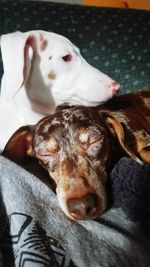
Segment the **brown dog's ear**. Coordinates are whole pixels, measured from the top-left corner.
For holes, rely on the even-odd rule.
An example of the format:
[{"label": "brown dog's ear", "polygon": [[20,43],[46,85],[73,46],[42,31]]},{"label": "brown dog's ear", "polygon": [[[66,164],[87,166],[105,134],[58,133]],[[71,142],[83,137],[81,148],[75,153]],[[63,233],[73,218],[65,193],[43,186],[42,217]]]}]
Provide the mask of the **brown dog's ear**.
[{"label": "brown dog's ear", "polygon": [[5,147],[3,152],[2,155],[17,163],[22,163],[28,154],[28,156],[33,156],[34,154],[32,147],[33,133],[34,126],[23,126],[16,131],[9,140]]},{"label": "brown dog's ear", "polygon": [[[141,157],[144,161],[145,162],[149,164],[150,164],[150,137],[148,133],[144,132],[145,133],[143,137],[143,133],[142,135],[140,131],[139,137],[137,141],[137,150]],[[146,135],[147,133],[147,137]]]},{"label": "brown dog's ear", "polygon": [[112,134],[112,135],[117,137],[120,144],[122,148],[130,157],[130,158],[134,160],[140,164],[144,164],[143,163],[135,154],[128,146],[125,141],[125,133],[122,125],[116,116],[110,112],[109,111],[101,110],[100,112],[99,110],[99,115],[103,118],[105,123],[107,126],[107,127]]}]

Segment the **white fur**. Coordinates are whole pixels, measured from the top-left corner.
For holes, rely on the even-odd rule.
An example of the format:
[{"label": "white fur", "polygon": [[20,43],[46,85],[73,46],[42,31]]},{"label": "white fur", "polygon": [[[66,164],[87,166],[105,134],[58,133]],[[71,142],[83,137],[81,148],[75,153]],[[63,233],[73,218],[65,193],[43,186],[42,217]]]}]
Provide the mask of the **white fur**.
[{"label": "white fur", "polygon": [[[114,84],[112,79],[87,63],[80,54],[79,49],[75,46],[66,38],[60,35],[54,33],[42,31],[32,31],[30,32],[17,32],[1,36],[1,48],[4,70],[4,74],[2,78],[0,104],[0,149],[1,151],[10,137],[16,129],[25,124],[34,124],[45,115],[53,113],[56,106],[65,102],[75,105],[95,106],[109,99],[114,95],[114,91],[119,89],[119,84]],[[72,54],[72,60],[69,62],[64,62],[62,57],[67,56],[65,55]],[[43,41],[41,40],[46,40],[45,49],[40,49]],[[55,74],[53,78],[50,78],[49,73]]]}]

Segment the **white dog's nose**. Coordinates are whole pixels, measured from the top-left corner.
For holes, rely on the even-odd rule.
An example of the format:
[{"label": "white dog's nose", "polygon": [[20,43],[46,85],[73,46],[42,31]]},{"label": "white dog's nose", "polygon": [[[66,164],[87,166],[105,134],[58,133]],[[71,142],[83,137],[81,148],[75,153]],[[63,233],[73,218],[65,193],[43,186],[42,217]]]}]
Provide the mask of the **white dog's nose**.
[{"label": "white dog's nose", "polygon": [[117,94],[119,92],[120,88],[120,84],[117,82],[113,80],[110,85],[111,91],[112,89],[112,94],[113,96]]}]

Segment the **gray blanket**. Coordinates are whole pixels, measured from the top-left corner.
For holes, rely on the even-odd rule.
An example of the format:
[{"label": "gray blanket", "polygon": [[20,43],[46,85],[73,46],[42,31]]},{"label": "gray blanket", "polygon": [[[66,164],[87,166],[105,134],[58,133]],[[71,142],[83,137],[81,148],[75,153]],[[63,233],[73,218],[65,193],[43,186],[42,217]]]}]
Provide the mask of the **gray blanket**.
[{"label": "gray blanket", "polygon": [[0,161],[0,266],[20,266],[39,266],[63,266],[96,267],[100,266],[105,267],[131,267],[150,267],[150,247],[148,243],[140,233],[137,225],[129,220],[120,208],[112,208],[97,220],[74,222],[67,218],[60,209],[55,195],[50,188],[36,177],[14,163],[0,156]]}]

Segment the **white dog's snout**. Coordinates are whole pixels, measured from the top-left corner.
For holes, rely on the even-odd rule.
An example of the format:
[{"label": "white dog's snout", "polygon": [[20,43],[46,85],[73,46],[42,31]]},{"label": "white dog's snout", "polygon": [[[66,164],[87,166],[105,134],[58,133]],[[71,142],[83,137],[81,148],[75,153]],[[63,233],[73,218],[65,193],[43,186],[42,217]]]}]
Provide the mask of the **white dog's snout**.
[{"label": "white dog's snout", "polygon": [[115,95],[119,92],[120,88],[120,84],[117,82],[113,80],[110,85],[110,89],[112,90],[112,95],[114,96]]}]

